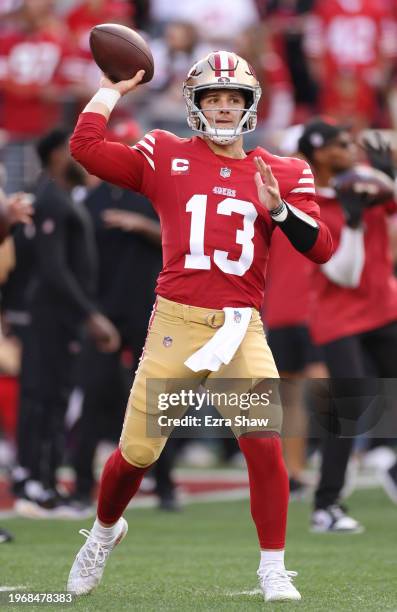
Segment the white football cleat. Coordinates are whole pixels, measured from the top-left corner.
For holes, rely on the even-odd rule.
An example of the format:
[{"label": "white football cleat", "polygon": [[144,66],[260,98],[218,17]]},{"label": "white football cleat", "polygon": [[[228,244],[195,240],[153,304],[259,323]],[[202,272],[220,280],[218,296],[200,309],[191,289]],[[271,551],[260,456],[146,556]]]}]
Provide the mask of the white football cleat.
[{"label": "white football cleat", "polygon": [[108,557],[112,551],[124,538],[128,531],[128,524],[122,516],[116,524],[116,535],[110,542],[106,543],[97,539],[89,530],[82,529],[78,532],[88,539],[78,553],[76,557],[70,572],[67,584],[67,591],[75,595],[84,595],[90,593],[100,583]]},{"label": "white football cleat", "polygon": [[258,571],[258,575],[260,586],[266,602],[281,601],[297,601],[301,600],[301,595],[292,583],[292,579],[297,576],[297,572],[291,571],[281,568],[260,568]]}]

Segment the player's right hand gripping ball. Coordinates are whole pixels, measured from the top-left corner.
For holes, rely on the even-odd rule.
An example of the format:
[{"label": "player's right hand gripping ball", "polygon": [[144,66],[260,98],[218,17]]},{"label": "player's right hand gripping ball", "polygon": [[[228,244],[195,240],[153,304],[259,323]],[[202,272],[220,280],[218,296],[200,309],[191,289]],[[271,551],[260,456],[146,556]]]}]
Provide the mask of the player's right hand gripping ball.
[{"label": "player's right hand gripping ball", "polygon": [[144,39],[134,30],[125,26],[117,24],[103,24],[95,26],[91,31],[89,43],[92,53],[96,63],[106,76],[114,83],[124,80],[131,79],[141,69],[146,70],[141,83],[149,82],[152,79],[154,71],[154,65],[151,51]]}]

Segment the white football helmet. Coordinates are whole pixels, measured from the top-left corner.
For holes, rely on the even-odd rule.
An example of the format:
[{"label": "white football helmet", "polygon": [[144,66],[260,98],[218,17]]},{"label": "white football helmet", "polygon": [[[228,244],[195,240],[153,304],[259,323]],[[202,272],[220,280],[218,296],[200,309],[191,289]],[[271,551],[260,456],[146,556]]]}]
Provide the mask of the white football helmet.
[{"label": "white football helmet", "polygon": [[[209,54],[203,59],[199,61],[191,68],[183,85],[183,93],[187,108],[187,121],[192,130],[199,132],[219,144],[229,144],[235,141],[241,134],[250,132],[255,129],[257,121],[257,108],[261,93],[261,88],[252,68],[248,62],[234,53],[223,51],[216,51]],[[245,108],[241,108],[242,118],[234,129],[223,129],[211,125],[200,109],[199,96],[205,89],[241,89],[246,100]]]}]

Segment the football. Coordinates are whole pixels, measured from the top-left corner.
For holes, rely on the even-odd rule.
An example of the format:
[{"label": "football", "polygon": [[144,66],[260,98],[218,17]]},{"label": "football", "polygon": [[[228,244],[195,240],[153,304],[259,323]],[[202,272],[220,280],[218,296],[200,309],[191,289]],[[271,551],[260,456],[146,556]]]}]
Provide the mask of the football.
[{"label": "football", "polygon": [[101,24],[96,26],[91,30],[89,39],[91,51],[95,61],[104,74],[113,82],[117,82],[132,78],[139,70],[144,69],[145,73],[141,83],[146,83],[152,79],[154,71],[154,66],[152,54],[145,40],[134,30],[125,26],[117,24]]},{"label": "football", "polygon": [[369,206],[384,202],[394,197],[394,183],[392,179],[383,172],[366,165],[357,165],[351,169],[338,175],[333,179],[332,184],[335,189],[340,192],[353,192],[356,194],[362,193],[367,195],[367,203]]}]

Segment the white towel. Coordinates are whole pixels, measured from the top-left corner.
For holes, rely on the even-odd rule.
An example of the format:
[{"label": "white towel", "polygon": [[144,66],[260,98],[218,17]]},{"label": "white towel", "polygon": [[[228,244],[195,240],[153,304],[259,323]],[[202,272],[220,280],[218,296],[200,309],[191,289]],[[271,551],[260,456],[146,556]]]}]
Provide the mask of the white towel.
[{"label": "white towel", "polygon": [[184,364],[193,371],[196,372],[203,370],[218,371],[221,365],[230,363],[230,362],[241,343],[246,333],[251,318],[252,312],[252,308],[243,308],[225,307],[223,310],[225,314],[225,322],[209,341],[185,361]]}]

